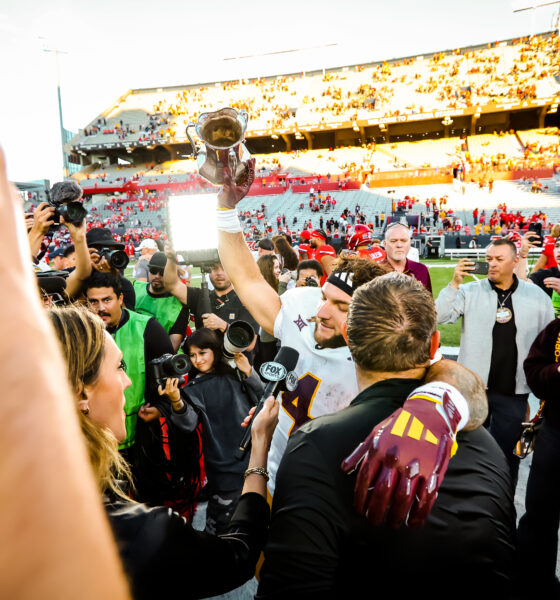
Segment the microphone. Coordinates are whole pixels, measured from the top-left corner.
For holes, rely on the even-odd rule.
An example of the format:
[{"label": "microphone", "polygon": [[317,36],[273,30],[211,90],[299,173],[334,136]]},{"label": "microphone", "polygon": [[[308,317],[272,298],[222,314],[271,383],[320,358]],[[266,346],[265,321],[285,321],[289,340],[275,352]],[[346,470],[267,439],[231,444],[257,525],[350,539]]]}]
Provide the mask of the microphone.
[{"label": "microphone", "polygon": [[263,393],[256,406],[255,412],[235,453],[235,457],[239,460],[243,459],[251,444],[251,428],[255,418],[262,409],[265,401],[270,396],[276,396],[280,389],[288,374],[295,369],[299,358],[299,351],[287,346],[282,346],[279,350],[274,360],[263,364],[260,370],[261,374],[268,380]]}]

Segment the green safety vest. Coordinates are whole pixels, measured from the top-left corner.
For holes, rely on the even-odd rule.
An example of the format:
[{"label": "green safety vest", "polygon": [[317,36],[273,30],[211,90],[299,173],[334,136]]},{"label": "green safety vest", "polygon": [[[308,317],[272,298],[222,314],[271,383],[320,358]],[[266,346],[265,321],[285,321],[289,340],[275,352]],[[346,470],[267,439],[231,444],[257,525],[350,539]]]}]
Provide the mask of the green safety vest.
[{"label": "green safety vest", "polygon": [[129,320],[113,334],[116,344],[123,353],[123,359],[126,365],[126,373],[132,382],[131,386],[124,391],[125,399],[125,405],[124,409],[126,416],[126,439],[119,445],[119,449],[129,448],[135,441],[135,435],[138,411],[145,402],[145,366],[144,343],[144,331],[151,316],[142,315],[128,309]]},{"label": "green safety vest", "polygon": [[560,295],[554,290],[553,289],[552,296],[552,302],[555,315],[557,319],[560,315]]},{"label": "green safety vest", "polygon": [[148,315],[155,317],[168,333],[175,323],[180,312],[183,306],[179,300],[173,296],[157,297],[150,296],[147,290],[149,283],[134,280],[133,285],[136,297],[135,311],[141,314]]}]

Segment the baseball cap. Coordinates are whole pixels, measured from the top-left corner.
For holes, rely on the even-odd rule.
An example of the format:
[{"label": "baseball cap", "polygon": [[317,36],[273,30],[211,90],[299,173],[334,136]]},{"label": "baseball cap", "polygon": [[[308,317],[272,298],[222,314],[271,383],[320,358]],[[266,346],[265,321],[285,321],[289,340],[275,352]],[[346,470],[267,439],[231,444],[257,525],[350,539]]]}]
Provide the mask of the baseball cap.
[{"label": "baseball cap", "polygon": [[149,267],[165,268],[167,262],[167,258],[164,252],[155,252],[152,256],[149,262]]},{"label": "baseball cap", "polygon": [[121,243],[115,241],[112,235],[110,230],[106,228],[94,228],[86,233],[86,239],[88,247],[95,246],[110,246],[121,249],[125,248],[125,244]]},{"label": "baseball cap", "polygon": [[149,238],[145,238],[140,244],[138,248],[141,250],[147,248],[145,249],[156,250],[157,252],[158,248],[157,244],[153,239]]},{"label": "baseball cap", "polygon": [[53,251],[49,252],[49,259],[53,259],[57,257],[61,257],[64,256],[64,249],[60,247],[61,248],[54,249]]},{"label": "baseball cap", "polygon": [[300,238],[303,239],[309,240],[311,237],[311,232],[308,230],[303,230],[300,235]]}]

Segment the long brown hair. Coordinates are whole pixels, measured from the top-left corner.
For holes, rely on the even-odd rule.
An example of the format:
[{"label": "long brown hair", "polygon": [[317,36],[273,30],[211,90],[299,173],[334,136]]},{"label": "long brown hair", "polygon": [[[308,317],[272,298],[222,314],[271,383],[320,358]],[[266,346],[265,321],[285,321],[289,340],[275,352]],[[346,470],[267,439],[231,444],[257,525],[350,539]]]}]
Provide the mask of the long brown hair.
[{"label": "long brown hair", "polygon": [[278,281],[274,273],[274,260],[279,261],[278,257],[274,255],[263,255],[257,260],[257,264],[264,278],[271,287],[278,293]]},{"label": "long brown hair", "polygon": [[[84,307],[71,306],[60,308],[52,308],[49,313],[66,361],[68,378],[76,399],[82,398],[85,386],[95,384],[98,377],[105,350],[106,334],[103,321]],[[90,460],[99,489],[101,493],[111,492],[120,499],[130,501],[119,485],[117,480],[124,480],[132,485],[132,480],[129,466],[118,452],[118,441],[110,430],[94,422],[81,412],[76,402],[76,408],[79,416],[81,428],[86,440]]]}]

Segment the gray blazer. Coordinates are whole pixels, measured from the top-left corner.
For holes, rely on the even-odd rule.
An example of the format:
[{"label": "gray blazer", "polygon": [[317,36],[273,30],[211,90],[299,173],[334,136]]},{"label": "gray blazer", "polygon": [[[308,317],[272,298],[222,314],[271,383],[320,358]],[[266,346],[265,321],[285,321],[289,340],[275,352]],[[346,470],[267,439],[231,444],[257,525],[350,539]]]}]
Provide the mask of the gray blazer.
[{"label": "gray blazer", "polygon": [[[453,323],[463,316],[458,362],[477,373],[487,386],[492,350],[492,333],[495,322],[498,303],[496,294],[487,279],[460,285],[458,291],[449,285],[441,290],[436,301],[438,324]],[[534,284],[520,280],[517,288],[512,296],[512,302],[516,327],[516,340],[518,355],[516,378],[516,395],[530,392],[524,373],[523,363],[535,338],[554,317],[551,300],[546,293]]]}]

